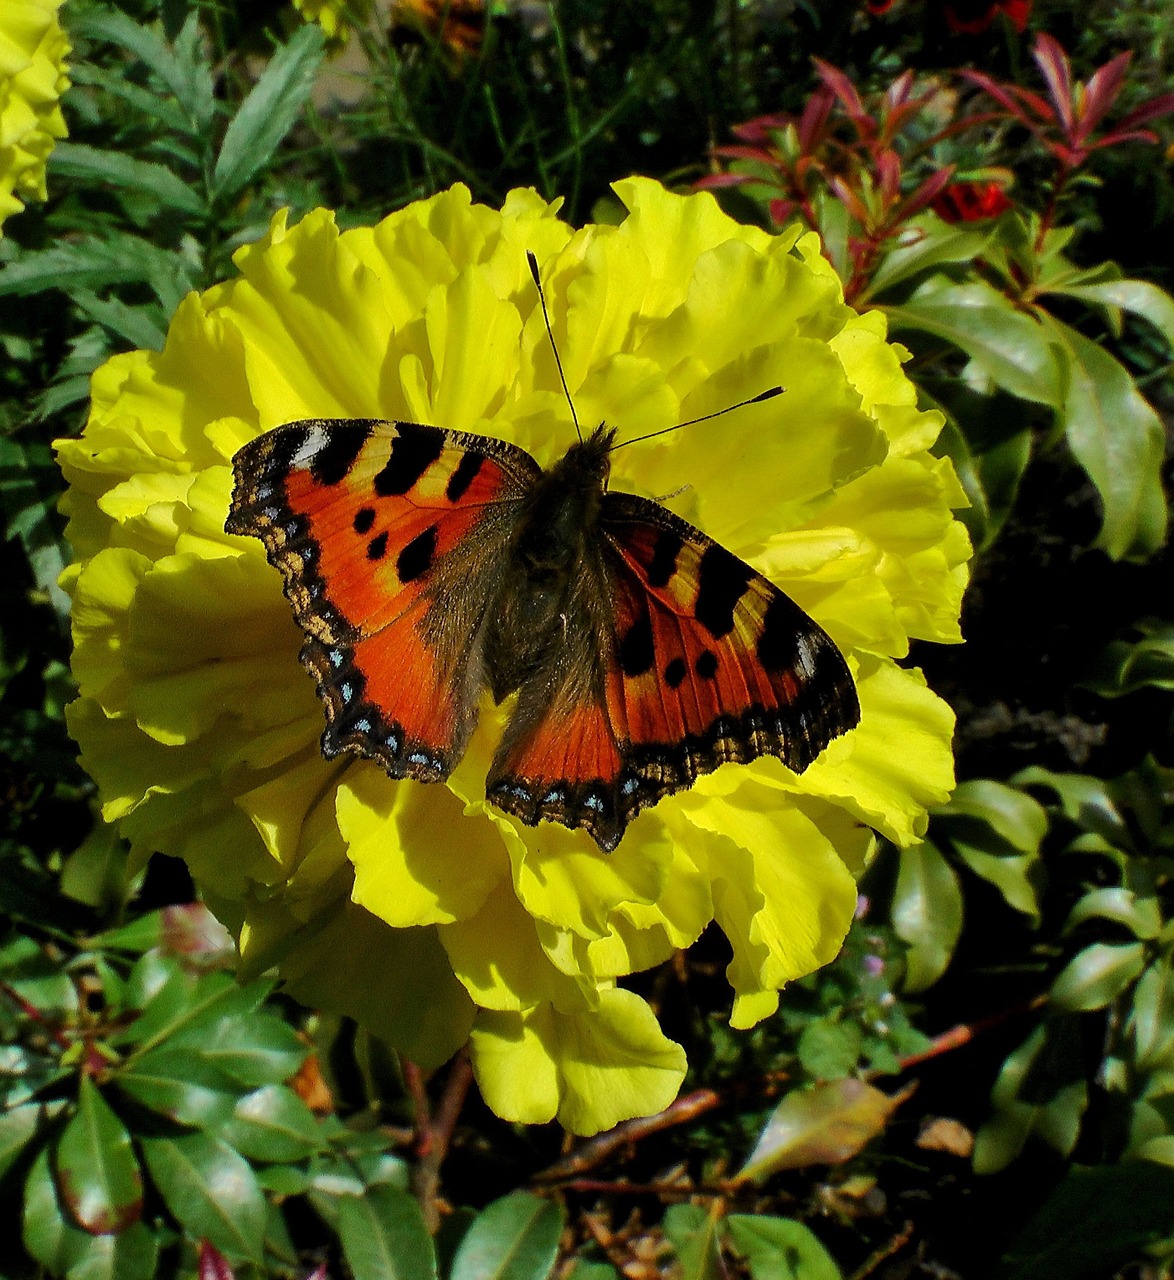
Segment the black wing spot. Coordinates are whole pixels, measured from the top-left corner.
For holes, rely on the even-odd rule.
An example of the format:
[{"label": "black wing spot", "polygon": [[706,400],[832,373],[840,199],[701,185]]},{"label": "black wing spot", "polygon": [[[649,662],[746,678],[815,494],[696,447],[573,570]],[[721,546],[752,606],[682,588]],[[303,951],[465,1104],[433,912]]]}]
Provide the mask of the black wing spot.
[{"label": "black wing spot", "polygon": [[654,588],[662,588],[669,582],[676,570],[677,560],[684,541],[672,530],[664,529],[660,532],[654,547],[652,559],[647,568],[647,584]]},{"label": "black wing spot", "polygon": [[314,479],[325,486],[339,484],[348,474],[371,435],[371,427],[349,423],[336,425],[326,428],[327,442],[311,459],[310,470]]},{"label": "black wing spot", "polygon": [[368,545],[366,554],[368,559],[374,561],[381,560],[386,553],[388,542],[388,533],[384,531],[371,540]]},{"label": "black wing spot", "polygon": [[721,639],[733,629],[733,612],[755,574],[752,569],[718,544],[713,542],[705,551],[700,562],[698,594],[695,609],[696,617],[715,639]]},{"label": "black wing spot", "polygon": [[640,676],[652,668],[655,658],[651,620],[649,613],[645,609],[621,639],[618,650],[618,659],[624,675],[630,677]]},{"label": "black wing spot", "polygon": [[363,507],[355,515],[353,521],[353,527],[356,533],[364,535],[370,531],[375,521],[376,513],[372,507]]},{"label": "black wing spot", "polygon": [[404,546],[397,559],[396,566],[397,575],[401,583],[409,583],[424,574],[431,566],[437,546],[438,528],[435,524],[430,526]]},{"label": "black wing spot", "polygon": [[687,675],[687,668],[683,659],[679,656],[673,658],[666,666],[664,670],[664,678],[669,687],[674,690],[680,687]]},{"label": "black wing spot", "polygon": [[440,457],[444,447],[444,435],[439,429],[427,429],[400,424],[387,462],[374,478],[374,489],[379,496],[401,496],[409,492],[433,463]]},{"label": "black wing spot", "polygon": [[485,459],[482,455],[472,452],[466,452],[451,475],[447,484],[445,494],[449,502],[456,503],[466,493],[482,468]]},{"label": "black wing spot", "polygon": [[699,678],[709,681],[715,677],[718,667],[718,660],[716,655],[713,651],[706,649],[698,657],[695,662],[694,669]]},{"label": "black wing spot", "polygon": [[763,628],[757,642],[756,650],[759,661],[769,671],[795,670],[798,660],[798,640],[801,633],[811,630],[811,623],[797,606],[784,595],[778,594],[769,603],[763,619]]}]

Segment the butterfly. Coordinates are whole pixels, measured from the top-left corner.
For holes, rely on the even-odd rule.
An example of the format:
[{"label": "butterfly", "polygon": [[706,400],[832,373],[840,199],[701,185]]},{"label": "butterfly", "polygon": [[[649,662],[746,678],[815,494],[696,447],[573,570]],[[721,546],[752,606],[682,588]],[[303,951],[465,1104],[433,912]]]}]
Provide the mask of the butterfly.
[{"label": "butterfly", "polygon": [[392,778],[436,782],[448,777],[467,749],[484,689],[499,703],[516,692],[516,702],[486,779],[486,798],[531,826],[545,819],[584,830],[608,853],[616,848],[633,816],[725,763],[775,755],[798,773],[860,719],[857,693],[845,659],[823,629],[765,577],[656,501],[608,488],[616,431],[602,424],[545,471],[524,449],[495,438],[411,422],[367,419],[310,419],[279,426],[242,447],[233,458],[234,488],[226,531],[261,538],[305,636],[300,659],[316,679],[328,722],[320,744],[327,759],[348,753],[377,761]]}]

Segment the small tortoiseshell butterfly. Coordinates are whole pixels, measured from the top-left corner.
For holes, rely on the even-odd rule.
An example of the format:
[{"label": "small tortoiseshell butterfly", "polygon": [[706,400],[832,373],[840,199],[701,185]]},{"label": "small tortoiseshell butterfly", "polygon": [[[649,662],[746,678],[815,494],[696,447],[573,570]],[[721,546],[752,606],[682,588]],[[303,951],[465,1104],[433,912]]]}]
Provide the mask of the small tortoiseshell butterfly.
[{"label": "small tortoiseshell butterfly", "polygon": [[501,440],[414,423],[360,419],[310,420],[282,425],[242,447],[234,457],[235,487],[226,531],[261,538],[307,638],[300,653],[326,705],[323,755],[356,754],[378,761],[392,778],[440,782],[457,766],[475,727],[479,697],[486,686],[498,702],[517,691],[518,701],[487,777],[487,798],[531,826],[544,819],[586,829],[604,851],[615,849],[634,815],[724,763],[775,755],[798,773],[860,719],[857,695],[846,661],[824,631],[779,589],[706,535],[653,500],[607,489],[615,430],[602,425],[545,472],[527,452]]}]

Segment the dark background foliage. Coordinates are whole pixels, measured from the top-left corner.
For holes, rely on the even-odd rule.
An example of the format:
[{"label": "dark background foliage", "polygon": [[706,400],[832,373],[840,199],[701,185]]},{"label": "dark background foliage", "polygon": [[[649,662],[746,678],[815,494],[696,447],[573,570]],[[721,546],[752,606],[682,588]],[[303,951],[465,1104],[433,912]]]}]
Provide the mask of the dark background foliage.
[{"label": "dark background foliage", "polygon": [[[0,1236],[13,1243],[0,1266],[10,1276],[280,1275],[515,1275],[751,1277],[1169,1276],[1174,1242],[1174,1000],[1170,887],[1174,567],[1162,537],[1109,554],[1098,544],[1107,507],[1063,411],[963,376],[983,363],[987,333],[950,347],[924,327],[923,289],[990,285],[1009,312],[1065,325],[1113,357],[1169,422],[1171,322],[1154,299],[1123,313],[1076,296],[1023,290],[995,252],[1039,215],[1076,232],[1061,261],[1085,282],[1138,279],[1170,288],[1173,208],[1168,121],[1152,120],[1158,138],[1095,150],[1054,204],[1056,162],[1031,131],[1005,114],[940,153],[905,149],[904,194],[945,166],[1008,186],[1010,213],[937,276],[926,265],[861,304],[888,307],[924,396],[950,413],[945,443],[969,488],[977,553],[960,649],[921,647],[912,656],[958,713],[959,794],[916,850],[883,850],[865,881],[863,914],[837,962],[788,991],[781,1014],[746,1035],[726,1029],[725,945],[716,931],[664,970],[635,980],[692,1062],[681,1104],[667,1118],[569,1149],[557,1130],[507,1127],[470,1094],[454,1130],[442,1118],[469,1085],[463,1061],[427,1082],[352,1027],[293,1007],[264,982],[237,988],[223,937],[197,906],[183,865],[161,857],[134,877],[118,837],[94,821],[94,797],[61,718],[71,694],[67,604],[54,580],[67,559],[50,440],[81,430],[89,373],[114,351],[157,346],[183,293],[232,275],[231,251],[261,233],[275,208],[337,207],[342,224],[362,224],[459,179],[490,203],[518,184],[565,197],[569,221],[615,216],[608,183],[633,171],[686,187],[739,165],[714,156],[741,123],[766,114],[797,116],[820,86],[811,58],[839,67],[869,104],[907,69],[951,86],[961,111],[976,109],[959,68],[1041,91],[1032,33],[1054,36],[1082,81],[1124,49],[1134,55],[1111,120],[1171,91],[1174,48],[1166,0],[1039,0],[1020,32],[1010,5],[780,0],[580,0],[493,4],[454,42],[461,5],[434,4],[410,22],[371,21],[336,58],[286,4],[167,0],[69,0],[64,16],[73,44],[68,139],[49,164],[50,200],[8,221],[0,245],[0,497],[6,522],[0,574],[0,1057]],[[835,204],[834,176],[858,193],[876,153],[850,145],[815,157],[818,190]],[[229,126],[250,92],[269,93],[271,129],[233,148]],[[736,216],[774,225],[763,182],[717,191]],[[814,1109],[815,1155],[781,1138],[798,1100]],[[1020,275],[1057,268],[1038,238],[1017,264]],[[881,260],[922,209],[877,235]],[[846,1124],[858,1137],[833,1161],[827,1135]]]}]

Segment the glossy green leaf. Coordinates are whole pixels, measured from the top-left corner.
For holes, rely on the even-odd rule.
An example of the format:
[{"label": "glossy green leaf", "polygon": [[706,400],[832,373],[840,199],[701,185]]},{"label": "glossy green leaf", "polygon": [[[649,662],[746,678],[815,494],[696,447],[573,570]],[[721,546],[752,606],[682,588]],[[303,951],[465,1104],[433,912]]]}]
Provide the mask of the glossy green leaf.
[{"label": "glossy green leaf", "polygon": [[85,1245],[77,1251],[66,1274],[68,1280],[154,1280],[157,1274],[159,1243],[155,1234],[141,1221],[118,1234],[86,1237]]},{"label": "glossy green leaf", "polygon": [[1060,416],[1070,448],[1098,491],[1103,505],[1103,526],[1097,542],[1113,558],[1144,557],[1162,545],[1166,533],[1167,515],[1160,470],[1164,453],[1165,433],[1157,413],[1141,395],[1125,367],[1099,345],[1049,315],[1044,322],[1058,350],[1062,352],[1066,368],[1065,389]]},{"label": "glossy green leaf", "polygon": [[343,1196],[338,1201],[338,1232],[346,1260],[355,1280],[436,1280],[437,1268],[434,1249],[416,1200],[406,1193],[387,1187],[373,1188],[362,1196]]},{"label": "glossy green leaf", "polygon": [[308,1050],[291,1026],[275,1015],[259,1013],[251,1017],[240,1016],[240,1009],[233,1009],[231,1016],[218,1017],[210,1026],[208,1018],[186,1028],[169,1042],[172,1047],[188,1046],[204,1060],[246,1087],[283,1082],[295,1074],[305,1060]]},{"label": "glossy green leaf", "polygon": [[1011,301],[984,281],[956,284],[943,277],[930,281],[900,306],[884,306],[892,330],[920,329],[948,342],[971,357],[996,384],[1023,400],[1054,406],[1060,404],[1060,377],[1049,334],[1040,324],[1016,308]]},{"label": "glossy green leaf", "polygon": [[107,1103],[90,1077],[83,1075],[80,1082],[78,1109],[59,1138],[56,1150],[56,1170],[60,1194],[76,1222],[92,1234],[114,1234],[122,1231],[140,1218],[143,1205],[143,1183],[137,1160],[126,1128]]},{"label": "glossy green leaf", "polygon": [[193,983],[189,975],[177,966],[164,987],[150,1000],[139,1019],[129,1027],[128,1038],[141,1045],[153,1046],[167,1040],[172,1049],[185,1044],[205,1048],[221,1033],[223,1025],[255,1013],[271,986],[261,981],[240,987],[227,973],[213,973],[202,976]]},{"label": "glossy green leaf", "polygon": [[891,910],[892,925],[899,936],[907,945],[905,988],[910,991],[924,990],[939,978],[948,965],[962,928],[963,918],[963,899],[957,876],[937,847],[928,840],[899,852],[900,861]]},{"label": "glossy green leaf", "polygon": [[1174,349],[1174,298],[1157,286],[1149,282],[1135,279],[1116,279],[1098,283],[1069,285],[1056,288],[1054,292],[1105,307],[1129,311],[1144,318],[1161,332],[1170,346]]},{"label": "glossy green leaf", "polygon": [[557,1204],[523,1191],[517,1191],[491,1204],[479,1214],[465,1235],[454,1257],[449,1280],[544,1280],[552,1271],[557,1257],[559,1240],[563,1226],[563,1215]]},{"label": "glossy green leaf", "polygon": [[1082,683],[1104,697],[1119,697],[1150,687],[1174,691],[1174,624],[1160,619],[1146,619],[1136,624],[1137,639],[1123,639],[1112,642],[1103,650],[1089,679]]},{"label": "glossy green leaf", "polygon": [[992,230],[963,224],[949,224],[932,215],[923,215],[911,221],[894,247],[886,254],[869,282],[866,297],[875,298],[893,286],[946,263],[969,262],[978,256],[991,238]]},{"label": "glossy green leaf", "polygon": [[1101,1280],[1137,1260],[1148,1247],[1174,1236],[1174,1170],[1150,1162],[1140,1161],[1113,1166],[1073,1168],[1010,1245],[998,1275],[999,1280]]},{"label": "glossy green leaf", "polygon": [[38,1104],[32,1102],[10,1108],[0,1114],[0,1176],[7,1172],[21,1155],[40,1127],[44,1109]]},{"label": "glossy green leaf", "polygon": [[290,1089],[280,1085],[269,1084],[254,1090],[238,1100],[231,1116],[221,1130],[221,1135],[239,1151],[256,1162],[292,1162],[305,1158],[325,1146],[325,1139],[313,1113],[301,1098]]},{"label": "glossy green leaf", "polygon": [[1076,1011],[1085,1011],[1102,1008],[1122,992],[1140,975],[1145,964],[1145,948],[1142,942],[1119,944],[1094,943],[1073,956],[1052,985],[1050,995],[1052,1003],[1060,1008]]},{"label": "glossy green leaf", "polygon": [[616,1268],[609,1263],[580,1259],[575,1259],[566,1280],[621,1280],[620,1274]]},{"label": "glossy green leaf", "polygon": [[308,23],[298,30],[285,45],[278,49],[228,127],[215,166],[213,185],[218,199],[229,199],[236,195],[263,167],[294,124],[313,87],[315,75],[324,55],[325,39],[320,27]]},{"label": "glossy green leaf", "polygon": [[946,818],[966,817],[988,825],[1011,849],[1024,853],[1037,853],[1048,828],[1047,812],[1040,803],[1022,790],[990,779],[978,779],[959,784],[941,815]]},{"label": "glossy green leaf", "polygon": [[733,1248],[746,1260],[752,1280],[841,1280],[842,1274],[838,1266],[812,1231],[800,1222],[785,1218],[734,1214],[726,1219],[725,1228]]},{"label": "glossy green leaf", "polygon": [[1167,953],[1159,961],[1147,968],[1138,981],[1133,1000],[1132,1026],[1137,1064],[1143,1069],[1152,1069],[1160,1063],[1174,1064],[1174,958]]},{"label": "glossy green leaf", "polygon": [[230,1078],[195,1055],[177,1049],[161,1048],[144,1055],[116,1075],[115,1080],[120,1089],[144,1106],[181,1124],[201,1128],[218,1127],[229,1119],[241,1091]]},{"label": "glossy green leaf", "polygon": [[819,1084],[807,1089],[795,1089],[787,1094],[775,1109],[747,1162],[736,1176],[759,1181],[780,1170],[806,1167],[813,1164],[838,1164],[850,1159],[882,1131],[901,1100],[890,1096],[861,1080],[849,1078]]},{"label": "glossy green leaf", "polygon": [[153,1182],[173,1215],[193,1237],[205,1237],[228,1257],[261,1262],[267,1214],[266,1202],[251,1167],[245,1159],[224,1142],[199,1132],[176,1138],[142,1138],[143,1151]]},{"label": "glossy green leaf", "polygon": [[1162,914],[1157,899],[1151,896],[1140,896],[1120,886],[1092,890],[1085,894],[1074,906],[1065,925],[1066,933],[1089,919],[1105,919],[1121,925],[1130,930],[1139,939],[1152,939],[1157,937],[1162,927]]},{"label": "glossy green leaf", "polygon": [[42,1149],[34,1161],[25,1182],[22,1223],[22,1239],[28,1254],[54,1276],[63,1275],[75,1259],[84,1255],[90,1236],[69,1222],[59,1201],[50,1163],[48,1147]]},{"label": "glossy green leaf", "polygon": [[996,887],[1009,906],[1031,918],[1034,925],[1040,920],[1039,883],[1041,871],[1039,855],[1029,854],[1011,856],[992,853],[956,839],[953,843],[956,855],[972,872]]},{"label": "glossy green leaf", "polygon": [[120,152],[99,150],[83,144],[62,142],[55,147],[50,160],[50,173],[89,181],[99,186],[107,186],[151,195],[166,208],[197,218],[206,214],[208,207],[195,189],[163,165],[138,159]]},{"label": "glossy green leaf", "polygon": [[667,1209],[663,1222],[663,1229],[677,1256],[678,1265],[674,1272],[682,1280],[720,1280],[719,1264],[720,1260],[719,1209],[715,1206],[708,1211],[700,1206],[688,1204],[676,1204]]}]

